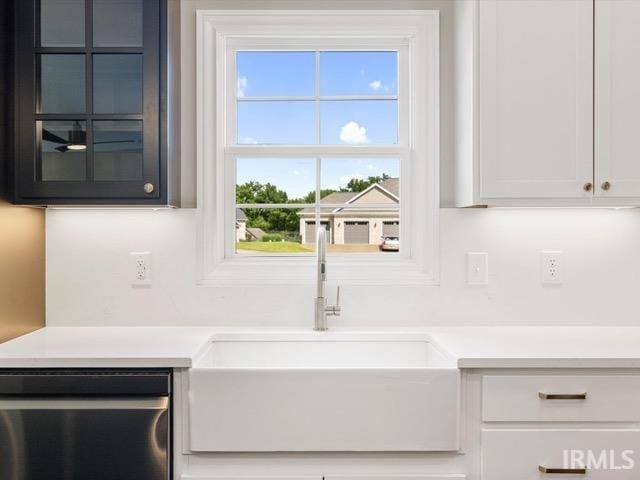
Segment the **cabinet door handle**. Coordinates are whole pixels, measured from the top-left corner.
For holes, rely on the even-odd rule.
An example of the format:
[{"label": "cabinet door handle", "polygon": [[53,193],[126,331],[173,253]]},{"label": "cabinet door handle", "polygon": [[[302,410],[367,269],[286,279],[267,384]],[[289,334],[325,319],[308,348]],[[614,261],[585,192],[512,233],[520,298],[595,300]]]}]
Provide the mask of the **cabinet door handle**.
[{"label": "cabinet door handle", "polygon": [[545,474],[581,474],[583,475],[587,473],[587,468],[561,468],[547,467],[539,464],[538,470]]},{"label": "cabinet door handle", "polygon": [[551,393],[539,392],[538,395],[540,399],[547,400],[585,400],[587,396],[587,393],[563,394]]},{"label": "cabinet door handle", "polygon": [[606,191],[610,189],[611,185],[612,184],[608,181],[604,181],[601,185],[602,190],[604,190]]},{"label": "cabinet door handle", "polygon": [[587,192],[591,191],[593,187],[593,184],[590,182],[588,182],[583,185],[583,190]]},{"label": "cabinet door handle", "polygon": [[148,194],[152,193],[154,190],[154,185],[151,183],[145,183],[143,187],[144,192]]}]

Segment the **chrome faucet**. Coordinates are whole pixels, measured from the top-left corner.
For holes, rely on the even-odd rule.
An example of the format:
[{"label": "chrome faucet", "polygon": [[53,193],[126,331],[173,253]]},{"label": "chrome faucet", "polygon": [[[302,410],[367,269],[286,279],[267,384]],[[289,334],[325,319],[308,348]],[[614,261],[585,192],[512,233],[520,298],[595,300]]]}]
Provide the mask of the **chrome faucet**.
[{"label": "chrome faucet", "polygon": [[326,277],[326,231],[324,227],[317,228],[316,237],[317,259],[317,288],[315,302],[315,315],[314,330],[319,331],[327,331],[327,316],[338,316],[341,314],[340,299],[340,286],[337,287],[337,297],[335,305],[327,305],[327,301],[325,297]]}]

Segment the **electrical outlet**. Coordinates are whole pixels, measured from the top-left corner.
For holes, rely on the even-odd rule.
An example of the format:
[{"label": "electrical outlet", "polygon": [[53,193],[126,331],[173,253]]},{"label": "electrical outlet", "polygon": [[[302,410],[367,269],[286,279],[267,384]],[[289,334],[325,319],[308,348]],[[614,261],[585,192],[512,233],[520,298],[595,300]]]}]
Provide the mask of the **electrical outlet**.
[{"label": "electrical outlet", "polygon": [[467,252],[467,285],[488,285],[488,252]]},{"label": "electrical outlet", "polygon": [[562,284],[562,251],[540,251],[541,269],[541,282],[545,285],[557,285]]},{"label": "electrical outlet", "polygon": [[151,272],[152,274],[151,265],[151,252],[130,252],[131,264],[131,284],[135,286],[144,285],[151,285],[152,283]]}]

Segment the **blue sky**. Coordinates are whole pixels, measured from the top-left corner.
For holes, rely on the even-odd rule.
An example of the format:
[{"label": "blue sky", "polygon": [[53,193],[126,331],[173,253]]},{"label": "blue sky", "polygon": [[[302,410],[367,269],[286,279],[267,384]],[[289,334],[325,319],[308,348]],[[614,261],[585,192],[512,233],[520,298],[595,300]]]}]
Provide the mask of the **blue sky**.
[{"label": "blue sky", "polygon": [[320,142],[324,144],[392,144],[397,142],[397,101],[382,98],[397,95],[397,52],[320,52],[320,78],[316,80],[315,52],[282,52],[237,52],[238,135],[238,142],[245,144],[311,144],[316,143],[316,102],[307,100],[293,101],[270,101],[254,102],[242,101],[254,97],[273,97],[282,96],[315,97],[316,81],[320,82],[320,96],[379,96],[377,100],[346,100],[338,101],[322,100],[320,108]]},{"label": "blue sky", "polygon": [[[397,95],[397,52],[320,52],[320,79],[316,79],[316,52],[251,52],[237,53],[238,144],[316,144],[316,102],[312,100],[286,101],[243,101],[252,97],[276,97],[281,96],[314,97],[318,80],[321,96],[378,96],[376,100],[320,100],[320,143],[325,144],[394,144],[397,140],[397,101],[386,97]],[[274,184],[287,192],[290,198],[299,197],[315,189],[315,159],[239,159],[237,166],[237,183],[244,183],[251,180]],[[340,188],[352,178],[364,178],[385,173],[391,176],[399,176],[399,163],[397,159],[380,159],[361,158],[357,159],[323,159],[321,180],[322,188]]]}]

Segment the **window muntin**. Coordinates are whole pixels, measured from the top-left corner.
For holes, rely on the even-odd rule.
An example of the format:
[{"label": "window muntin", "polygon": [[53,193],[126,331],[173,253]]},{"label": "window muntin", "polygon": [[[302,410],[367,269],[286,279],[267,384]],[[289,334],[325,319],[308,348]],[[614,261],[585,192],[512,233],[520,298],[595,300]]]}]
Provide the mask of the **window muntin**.
[{"label": "window muntin", "polygon": [[282,51],[237,51],[235,55],[236,70],[235,81],[237,144],[269,145],[273,144],[296,145],[322,144],[331,145],[397,144],[398,118],[397,93],[398,51]]},{"label": "window muntin", "polygon": [[[384,221],[400,223],[401,209],[399,186],[401,165],[407,162],[406,155],[396,153],[395,159],[384,155],[386,147],[399,145],[399,50],[366,51],[317,49],[308,51],[284,50],[257,51],[247,50],[231,51],[230,58],[235,64],[235,77],[229,82],[236,120],[230,136],[233,145],[241,146],[248,153],[228,155],[228,160],[234,176],[234,203],[228,207],[234,220],[235,232],[229,232],[227,253],[238,255],[303,255],[313,253],[315,246],[314,225],[322,224],[327,228],[328,251],[343,254],[399,253],[382,249]],[[291,157],[289,149],[308,145],[315,155],[304,158]],[[343,153],[339,157],[328,154],[327,146],[339,146]],[[260,147],[268,147],[275,154],[266,156]],[[361,155],[360,147],[372,149],[369,155]]]}]

